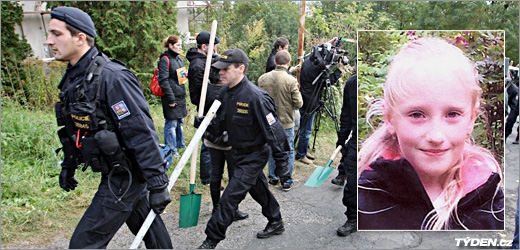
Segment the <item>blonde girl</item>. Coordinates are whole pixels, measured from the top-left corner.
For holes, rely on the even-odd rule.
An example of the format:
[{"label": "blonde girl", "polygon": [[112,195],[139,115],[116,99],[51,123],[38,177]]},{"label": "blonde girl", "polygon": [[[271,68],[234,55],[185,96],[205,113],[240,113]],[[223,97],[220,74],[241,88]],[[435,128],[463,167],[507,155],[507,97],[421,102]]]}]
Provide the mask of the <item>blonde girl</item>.
[{"label": "blonde girl", "polygon": [[384,98],[371,107],[367,115],[369,120],[372,115],[383,114],[384,122],[361,146],[358,165],[359,184],[358,188],[359,196],[358,217],[359,229],[420,230],[460,230],[477,229],[484,230],[504,228],[504,198],[500,183],[502,178],[499,164],[487,150],[474,144],[471,136],[475,121],[479,113],[481,91],[475,66],[464,54],[461,50],[442,39],[429,37],[416,39],[404,46],[394,58],[389,68],[384,88]]}]

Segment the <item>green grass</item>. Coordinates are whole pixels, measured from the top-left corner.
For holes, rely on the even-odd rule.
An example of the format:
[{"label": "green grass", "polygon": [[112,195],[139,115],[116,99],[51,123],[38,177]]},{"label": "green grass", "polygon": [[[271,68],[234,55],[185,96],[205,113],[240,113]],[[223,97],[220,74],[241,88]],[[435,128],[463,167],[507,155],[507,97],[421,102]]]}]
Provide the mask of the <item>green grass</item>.
[{"label": "green grass", "polygon": [[[58,163],[61,159],[62,153],[56,155],[55,150],[61,146],[56,133],[57,127],[53,109],[42,111],[35,111],[18,105],[4,97],[2,101],[1,155],[2,203],[2,242],[4,247],[20,245],[30,239],[31,243],[41,246],[52,241],[59,235],[69,238],[82,215],[90,203],[99,183],[100,174],[88,170],[84,172],[77,170],[75,176],[79,183],[78,187],[70,192],[66,192],[59,187],[58,178],[60,171]],[[336,138],[331,119],[323,116],[321,127],[316,140],[316,152],[312,152],[323,161],[315,161],[316,165],[325,165],[333,150]],[[189,174],[190,162],[189,160],[171,191],[173,201],[167,208],[167,212],[178,212],[180,195],[189,193]],[[164,120],[161,106],[153,104],[150,108],[150,112],[155,123],[155,127],[163,143]],[[190,105],[189,114],[185,119],[184,129],[187,146],[195,132],[193,125],[193,116],[196,112],[195,107]],[[202,194],[203,202],[210,202],[209,187],[201,184],[198,175],[198,166],[195,192]],[[299,178],[307,178],[314,168],[296,162],[295,169],[295,176]],[[171,175],[179,160],[175,158],[167,174]],[[223,184],[227,183],[227,174],[225,174]],[[263,170],[267,175],[267,167]],[[315,140],[311,136],[311,143]],[[183,148],[180,153],[184,152]]]}]

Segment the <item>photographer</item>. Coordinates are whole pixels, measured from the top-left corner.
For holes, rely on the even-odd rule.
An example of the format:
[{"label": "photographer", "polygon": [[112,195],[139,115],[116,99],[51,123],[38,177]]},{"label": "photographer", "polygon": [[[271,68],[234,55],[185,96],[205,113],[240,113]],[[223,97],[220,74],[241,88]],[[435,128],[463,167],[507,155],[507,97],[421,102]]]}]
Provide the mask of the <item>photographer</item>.
[{"label": "photographer", "polygon": [[[338,37],[334,37],[333,39],[324,44],[319,44],[314,46],[310,56],[305,59],[302,65],[300,76],[300,89],[303,99],[303,105],[300,109],[301,121],[300,123],[297,151],[294,159],[306,164],[313,164],[314,157],[308,152],[310,137],[311,136],[315,110],[319,102],[323,88],[330,84],[334,84],[340,79],[342,71],[344,67],[344,61],[346,61],[346,55],[339,58],[334,56],[328,61],[326,60],[329,56],[337,52],[335,47],[338,41]],[[338,67],[334,72],[330,73],[330,67],[335,64],[338,58]]]}]

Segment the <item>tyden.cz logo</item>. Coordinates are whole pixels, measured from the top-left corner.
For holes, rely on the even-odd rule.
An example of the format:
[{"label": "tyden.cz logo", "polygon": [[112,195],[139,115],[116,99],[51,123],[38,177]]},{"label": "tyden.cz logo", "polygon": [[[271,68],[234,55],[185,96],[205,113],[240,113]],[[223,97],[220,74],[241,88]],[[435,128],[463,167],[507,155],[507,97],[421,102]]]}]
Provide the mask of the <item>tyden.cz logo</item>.
[{"label": "tyden.cz logo", "polygon": [[508,247],[512,246],[512,240],[501,239],[491,238],[473,238],[468,237],[464,238],[455,238],[456,244],[456,246],[462,246],[466,247],[470,246],[489,247]]}]

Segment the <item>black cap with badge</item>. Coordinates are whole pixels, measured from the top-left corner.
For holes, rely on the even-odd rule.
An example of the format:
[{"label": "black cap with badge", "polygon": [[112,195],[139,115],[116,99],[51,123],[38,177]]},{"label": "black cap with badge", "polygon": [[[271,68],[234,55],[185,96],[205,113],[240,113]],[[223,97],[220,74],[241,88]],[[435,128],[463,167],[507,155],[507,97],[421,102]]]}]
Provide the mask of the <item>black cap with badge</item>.
[{"label": "black cap with badge", "polygon": [[52,18],[60,20],[71,26],[92,37],[95,38],[97,34],[95,30],[94,24],[90,16],[85,12],[77,8],[71,7],[60,6],[53,9],[50,14]]},{"label": "black cap with badge", "polygon": [[218,69],[224,69],[228,67],[230,65],[234,63],[247,64],[249,59],[243,50],[236,48],[234,48],[223,52],[218,61],[212,64],[212,66]]}]

